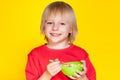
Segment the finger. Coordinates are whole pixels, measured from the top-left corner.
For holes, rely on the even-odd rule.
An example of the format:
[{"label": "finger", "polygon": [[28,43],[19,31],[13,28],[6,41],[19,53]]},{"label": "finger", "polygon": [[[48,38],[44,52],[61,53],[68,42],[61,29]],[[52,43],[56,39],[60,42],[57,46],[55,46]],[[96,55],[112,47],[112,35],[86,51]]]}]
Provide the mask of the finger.
[{"label": "finger", "polygon": [[82,75],[86,74],[87,71],[86,62],[85,60],[81,60],[81,62],[84,64],[80,65],[83,67],[83,70],[81,74]]},{"label": "finger", "polygon": [[71,76],[69,76],[69,78],[73,79],[77,79],[75,77]]},{"label": "finger", "polygon": [[52,62],[50,63],[57,61],[59,61],[58,57],[57,59],[53,60],[54,59],[50,59],[49,62]]},{"label": "finger", "polygon": [[79,70],[77,70],[76,73],[80,75],[82,75],[82,72]]},{"label": "finger", "polygon": [[86,66],[86,61],[84,60],[79,61],[83,63],[82,65]]},{"label": "finger", "polygon": [[49,70],[49,73],[53,76],[60,72],[62,68],[61,64],[60,66],[57,67],[51,70]]},{"label": "finger", "polygon": [[56,71],[60,71],[62,69],[62,65],[58,65],[54,67],[51,71],[56,72]]},{"label": "finger", "polygon": [[49,72],[55,68],[55,66],[56,66],[58,65],[54,63],[50,63],[47,65],[47,69]]},{"label": "finger", "polygon": [[81,77],[80,74],[76,73],[74,73],[74,76],[77,78]]},{"label": "finger", "polygon": [[47,66],[47,70],[51,73],[59,72],[61,70],[62,66],[62,63],[61,65],[59,61],[56,62],[53,62],[48,64]]},{"label": "finger", "polygon": [[61,65],[57,67],[55,67],[57,68],[52,71],[55,73],[57,73],[61,71],[62,67],[62,65]]},{"label": "finger", "polygon": [[53,70],[57,68],[57,67],[61,65],[59,62],[54,62],[47,65],[47,67],[48,70]]},{"label": "finger", "polygon": [[47,64],[51,66],[58,64],[60,64],[60,61],[54,61],[54,62]]},{"label": "finger", "polygon": [[83,72],[83,74],[87,72],[87,67],[85,65],[81,65],[83,68],[82,74]]},{"label": "finger", "polygon": [[58,57],[56,60],[55,58],[55,61],[59,61]]}]

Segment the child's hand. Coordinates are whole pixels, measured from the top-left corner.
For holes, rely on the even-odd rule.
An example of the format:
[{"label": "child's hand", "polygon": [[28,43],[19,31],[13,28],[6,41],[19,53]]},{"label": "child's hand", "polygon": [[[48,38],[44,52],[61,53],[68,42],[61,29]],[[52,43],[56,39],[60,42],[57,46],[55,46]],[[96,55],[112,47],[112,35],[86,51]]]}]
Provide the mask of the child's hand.
[{"label": "child's hand", "polygon": [[47,71],[51,74],[49,75],[54,76],[61,71],[62,67],[62,65],[58,59],[55,60],[55,61],[48,64],[47,67]]},{"label": "child's hand", "polygon": [[87,76],[85,75],[87,71],[86,64],[86,62],[84,60],[80,61],[84,64],[80,65],[83,67],[83,71],[79,71],[79,70],[75,72],[77,73],[74,73],[74,77],[72,76],[70,76],[71,79],[78,80],[88,80]]}]

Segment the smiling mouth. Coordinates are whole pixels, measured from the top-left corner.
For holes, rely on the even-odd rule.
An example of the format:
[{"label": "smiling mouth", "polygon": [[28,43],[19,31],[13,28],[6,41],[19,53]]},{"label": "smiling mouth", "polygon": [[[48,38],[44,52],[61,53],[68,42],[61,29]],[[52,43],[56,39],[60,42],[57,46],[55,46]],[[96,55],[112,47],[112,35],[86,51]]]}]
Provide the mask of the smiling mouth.
[{"label": "smiling mouth", "polygon": [[56,33],[50,33],[51,36],[56,37],[58,37],[62,34]]}]

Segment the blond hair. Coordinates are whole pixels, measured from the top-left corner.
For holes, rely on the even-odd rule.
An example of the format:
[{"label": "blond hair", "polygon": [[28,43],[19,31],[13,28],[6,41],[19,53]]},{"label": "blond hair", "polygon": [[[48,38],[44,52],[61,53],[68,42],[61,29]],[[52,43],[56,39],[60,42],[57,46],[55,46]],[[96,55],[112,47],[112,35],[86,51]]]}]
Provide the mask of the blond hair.
[{"label": "blond hair", "polygon": [[44,33],[44,26],[46,21],[51,14],[57,15],[55,14],[59,13],[64,16],[67,17],[67,21],[69,22],[72,33],[71,32],[68,36],[68,40],[71,44],[75,39],[75,37],[78,31],[77,28],[76,18],[73,10],[71,6],[68,4],[64,2],[60,1],[55,1],[57,2],[54,2],[48,5],[45,9],[42,15],[41,23],[40,27],[41,33]]}]

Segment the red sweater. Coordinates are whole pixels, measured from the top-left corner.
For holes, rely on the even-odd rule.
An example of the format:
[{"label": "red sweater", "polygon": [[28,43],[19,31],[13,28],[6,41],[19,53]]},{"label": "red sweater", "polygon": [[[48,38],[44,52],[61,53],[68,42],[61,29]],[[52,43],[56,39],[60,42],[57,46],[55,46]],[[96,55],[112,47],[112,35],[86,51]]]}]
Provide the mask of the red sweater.
[{"label": "red sweater", "polygon": [[[63,49],[51,49],[49,48],[45,45],[43,45],[33,49],[29,54],[28,57],[28,59],[26,67],[26,80],[37,80],[43,73],[46,69],[47,64],[49,64],[49,60],[52,59],[53,59],[53,60],[57,58],[61,61],[63,62],[76,61],[85,60],[86,62],[87,69],[87,73],[86,74],[89,80],[96,80],[96,73],[94,68],[90,61],[90,60],[86,51],[83,49],[79,47],[72,44],[71,43],[70,47]],[[58,73],[58,74],[54,76],[51,80],[72,80],[67,77],[61,72]]]}]

